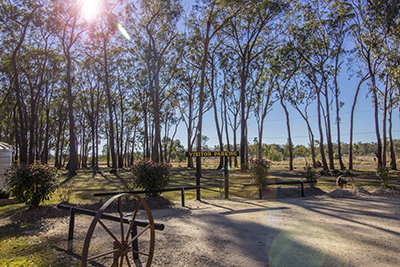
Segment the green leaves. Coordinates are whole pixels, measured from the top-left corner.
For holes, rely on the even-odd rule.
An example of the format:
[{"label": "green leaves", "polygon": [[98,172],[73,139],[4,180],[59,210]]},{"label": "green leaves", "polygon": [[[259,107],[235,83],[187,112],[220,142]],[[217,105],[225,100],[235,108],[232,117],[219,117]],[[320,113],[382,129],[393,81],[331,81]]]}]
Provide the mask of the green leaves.
[{"label": "green leaves", "polygon": [[249,169],[253,178],[253,182],[257,183],[261,183],[266,186],[269,173],[270,163],[268,160],[262,159],[250,159],[250,167]]},{"label": "green leaves", "polygon": [[[148,190],[156,190],[163,189],[167,187],[170,180],[171,170],[171,165],[163,162],[158,163],[145,158],[144,160],[138,161],[135,162],[132,168],[133,178],[133,186],[138,187]],[[156,196],[160,195],[160,193],[147,193],[146,196]]]},{"label": "green leaves", "polygon": [[44,200],[49,200],[52,193],[57,189],[58,185],[56,181],[58,174],[57,169],[37,162],[30,165],[25,165],[13,164],[6,172],[7,179],[6,180],[12,194],[17,200],[33,207],[39,206]]}]

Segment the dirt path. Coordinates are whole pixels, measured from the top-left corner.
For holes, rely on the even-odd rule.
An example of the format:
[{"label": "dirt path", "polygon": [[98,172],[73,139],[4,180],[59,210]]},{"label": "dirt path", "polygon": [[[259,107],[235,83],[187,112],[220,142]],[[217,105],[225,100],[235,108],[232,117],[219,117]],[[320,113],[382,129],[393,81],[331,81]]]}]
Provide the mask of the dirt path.
[{"label": "dirt path", "polygon": [[[308,267],[317,266],[400,266],[400,198],[379,196],[361,195],[355,198],[337,198],[328,195],[319,197],[284,199],[275,201],[261,200],[249,200],[241,198],[221,199],[209,199],[202,201],[188,201],[185,208],[176,207],[171,209],[152,210],[156,222],[165,224],[165,231],[156,231],[156,248],[152,266],[186,266],[190,267],[227,266],[304,266]],[[77,216],[75,243],[77,254],[90,221],[89,217]],[[67,235],[68,222],[67,218],[49,228],[47,235]]]}]

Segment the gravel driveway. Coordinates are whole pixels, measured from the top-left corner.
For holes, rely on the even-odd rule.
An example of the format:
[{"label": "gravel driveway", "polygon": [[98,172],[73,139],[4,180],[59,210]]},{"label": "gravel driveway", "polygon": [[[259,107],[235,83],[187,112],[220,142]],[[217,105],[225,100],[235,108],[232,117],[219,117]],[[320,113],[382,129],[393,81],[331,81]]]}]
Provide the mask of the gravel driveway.
[{"label": "gravel driveway", "polygon": [[[373,195],[364,190],[336,190],[328,194],[313,197],[272,200],[251,200],[242,198],[218,199],[207,199],[200,201],[186,201],[186,208],[179,207],[180,203],[176,203],[174,208],[154,210],[152,212],[155,222],[165,224],[165,231],[156,231],[156,247],[152,266],[172,267],[221,267],[236,266],[240,267],[283,266],[291,267],[334,266],[387,267],[400,266],[400,197]],[[50,221],[43,234],[49,238],[57,238],[64,247],[66,241],[69,217]],[[85,235],[92,218],[87,216],[80,215],[76,217],[74,251],[80,254]]]},{"label": "gravel driveway", "polygon": [[307,267],[318,266],[400,266],[400,197],[360,196],[356,198],[333,198],[329,196],[289,199],[276,201],[252,200],[233,198],[229,200],[207,200],[189,202],[186,208],[152,211],[156,221],[164,223],[166,227],[164,231],[156,233],[156,251],[153,266],[292,266],[303,266]]}]

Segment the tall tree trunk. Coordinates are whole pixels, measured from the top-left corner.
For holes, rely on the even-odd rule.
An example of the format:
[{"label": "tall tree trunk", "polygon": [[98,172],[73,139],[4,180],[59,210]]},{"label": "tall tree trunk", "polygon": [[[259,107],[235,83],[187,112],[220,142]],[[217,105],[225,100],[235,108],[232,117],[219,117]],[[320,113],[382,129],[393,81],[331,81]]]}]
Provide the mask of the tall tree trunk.
[{"label": "tall tree trunk", "polygon": [[[227,143],[228,151],[232,151],[231,150],[229,139],[228,124],[227,112],[228,108],[226,104],[226,90],[224,90],[223,95],[223,102],[224,106],[223,111],[223,115],[225,126],[225,131]],[[232,157],[229,157],[229,165],[231,169],[232,167]]]},{"label": "tall tree trunk", "polygon": [[67,60],[67,73],[66,77],[67,81],[67,89],[68,107],[69,121],[70,143],[69,147],[70,149],[70,153],[68,165],[68,175],[70,178],[76,175],[77,175],[76,169],[78,168],[78,161],[76,147],[75,123],[75,122],[73,110],[74,109],[73,104],[72,85],[71,78],[71,70],[72,60],[68,50],[66,54]]},{"label": "tall tree trunk", "polygon": [[[390,164],[390,168],[393,170],[397,170],[396,160],[395,149],[393,140],[392,135],[392,113],[393,109],[391,107],[388,112],[389,112],[389,127],[388,131],[389,133],[390,151],[390,158],[391,156]],[[392,94],[390,94],[390,99],[391,97],[390,104],[392,101]]]},{"label": "tall tree trunk", "polygon": [[325,120],[326,124],[326,135],[328,152],[329,160],[329,167],[332,171],[334,168],[334,160],[333,153],[334,155],[333,149],[331,125],[330,117],[330,113],[329,109],[330,107],[329,100],[329,96],[328,98],[329,93],[327,87],[328,87],[326,83],[325,85],[325,103],[326,107],[325,112],[326,110],[326,116]]},{"label": "tall tree trunk", "polygon": [[324,149],[324,145],[323,140],[324,142],[323,133],[322,124],[321,111],[320,92],[317,92],[317,99],[318,117],[318,123],[320,138],[320,145],[319,143],[320,148],[320,152],[323,169],[326,171],[328,170],[328,166],[326,161]]},{"label": "tall tree trunk", "polygon": [[57,169],[61,168],[61,161],[59,157],[60,151],[61,134],[62,134],[64,126],[64,121],[62,118],[62,106],[61,104],[59,111],[60,111],[58,117],[59,119],[58,128],[56,140],[56,144],[55,159],[55,166]]},{"label": "tall tree trunk", "polygon": [[341,170],[345,170],[345,167],[342,159],[341,142],[340,122],[341,120],[339,114],[340,105],[338,95],[340,93],[336,92],[335,94],[336,106],[336,113],[337,139],[338,149],[339,165]]},{"label": "tall tree trunk", "polygon": [[43,152],[42,158],[41,162],[45,164],[49,163],[48,162],[49,142],[49,137],[50,119],[50,108],[47,108],[46,111],[46,121],[45,138]]},{"label": "tall tree trunk", "polygon": [[386,154],[387,148],[387,137],[386,128],[387,122],[388,102],[388,85],[389,87],[388,75],[386,75],[386,82],[384,95],[383,99],[382,124],[383,145],[382,150],[382,158],[383,166],[386,166],[387,160]]},{"label": "tall tree trunk", "polygon": [[379,124],[379,114],[378,101],[377,90],[375,86],[373,90],[374,104],[374,111],[375,127],[377,142],[377,151],[376,155],[378,159],[378,167],[383,165],[384,164],[382,158],[382,143],[380,135]]},{"label": "tall tree trunk", "polygon": [[35,134],[35,130],[37,130],[38,126],[37,120],[38,120],[37,116],[36,105],[36,101],[35,97],[34,86],[30,85],[31,96],[30,99],[30,112],[31,114],[29,124],[29,129],[30,135],[29,133],[30,138],[29,142],[29,146],[28,157],[29,155],[28,163],[31,164],[35,162],[35,154],[34,152],[36,143],[34,138],[39,136]]},{"label": "tall tree trunk", "polygon": [[[248,166],[247,167],[246,154],[246,146],[247,144],[246,133],[245,104],[245,84],[246,84],[244,75],[245,74],[241,73],[241,91],[240,95],[241,115],[241,131],[240,152],[240,158],[241,170],[246,170]],[[258,141],[261,142],[261,140]]]},{"label": "tall tree trunk", "polygon": [[112,164],[110,172],[112,173],[116,173],[117,171],[117,162],[115,150],[114,135],[114,129],[113,108],[113,100],[111,95],[109,82],[108,77],[108,65],[107,44],[107,37],[103,42],[104,67],[105,85],[106,92],[107,96],[108,109],[109,113],[109,144],[111,155],[111,164]]},{"label": "tall tree trunk", "polygon": [[[219,123],[218,117],[218,113],[214,91],[214,80],[215,76],[214,63],[214,59],[211,57],[210,56],[211,62],[211,77],[210,82],[211,80],[210,88],[214,113],[214,117],[217,133],[220,149],[220,151],[223,151],[223,146],[222,135]],[[222,169],[223,163],[223,157],[220,157],[220,160],[219,165],[217,169]]]},{"label": "tall tree trunk", "polygon": [[369,77],[369,75],[367,74],[361,79],[357,87],[356,93],[354,97],[353,103],[351,111],[350,124],[350,132],[349,151],[349,170],[353,170],[353,135],[354,121],[354,117],[355,107],[357,102],[358,96],[361,86]]},{"label": "tall tree trunk", "polygon": [[286,122],[288,134],[289,155],[289,170],[293,170],[293,145],[291,135],[290,124],[289,117],[289,113],[285,104],[284,105],[283,97],[280,97],[280,102],[284,110],[286,117]]},{"label": "tall tree trunk", "polygon": [[148,128],[149,130],[148,119],[148,115],[147,102],[147,98],[145,98],[144,118],[144,143],[143,150],[144,148],[144,153],[143,157],[146,158],[150,158],[149,140],[149,135]]}]

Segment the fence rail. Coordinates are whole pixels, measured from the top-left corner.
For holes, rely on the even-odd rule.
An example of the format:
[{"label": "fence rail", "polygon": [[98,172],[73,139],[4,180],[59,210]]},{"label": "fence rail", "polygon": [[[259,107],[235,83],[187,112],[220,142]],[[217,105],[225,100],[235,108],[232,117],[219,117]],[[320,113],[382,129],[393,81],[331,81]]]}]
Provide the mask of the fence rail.
[{"label": "fence rail", "polygon": [[[317,181],[303,181],[301,178],[300,181],[280,181],[273,183],[268,183],[264,184],[267,186],[280,185],[289,185],[300,184],[301,186],[301,197],[303,197],[305,196],[304,191],[304,184],[310,184],[317,183]],[[251,184],[243,184],[243,186],[259,186],[259,198],[262,199],[262,183],[258,184],[259,183],[253,183]]]},{"label": "fence rail", "polygon": [[198,186],[187,186],[189,187],[173,188],[164,189],[154,190],[149,190],[135,191],[117,192],[97,193],[94,194],[95,197],[104,196],[110,196],[122,193],[139,194],[158,193],[176,191],[181,191],[181,201],[182,207],[185,207],[185,200],[184,196],[185,194],[185,190],[192,190],[199,189],[202,187]]}]

